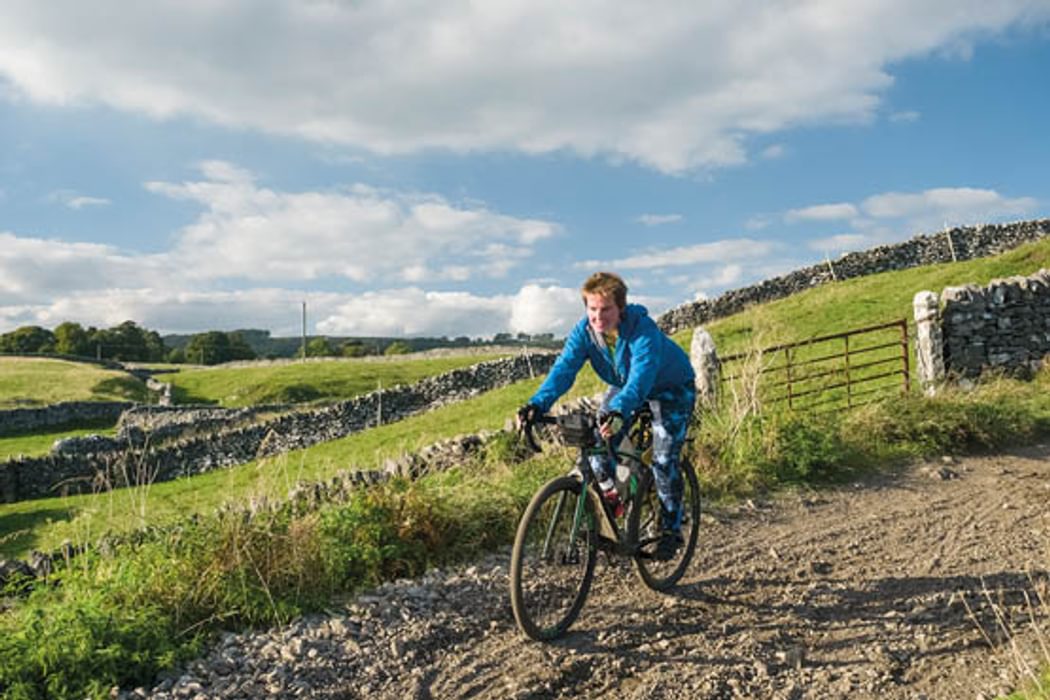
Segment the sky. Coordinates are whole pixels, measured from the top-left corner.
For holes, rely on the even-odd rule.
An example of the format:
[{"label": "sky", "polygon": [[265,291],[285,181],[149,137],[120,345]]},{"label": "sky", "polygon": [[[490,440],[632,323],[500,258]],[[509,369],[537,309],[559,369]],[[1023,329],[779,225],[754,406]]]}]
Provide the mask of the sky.
[{"label": "sky", "polygon": [[563,334],[583,314],[578,286],[594,270],[618,271],[652,315],[839,255],[955,226],[1050,217],[1050,0],[771,0],[618,2],[522,0],[154,0],[134,3],[112,0],[0,0],[0,333],[28,324],[53,328],[66,320],[106,328],[128,320],[165,334],[261,327],[277,335],[298,335],[305,301],[308,333],[338,336],[490,336],[498,332]]}]

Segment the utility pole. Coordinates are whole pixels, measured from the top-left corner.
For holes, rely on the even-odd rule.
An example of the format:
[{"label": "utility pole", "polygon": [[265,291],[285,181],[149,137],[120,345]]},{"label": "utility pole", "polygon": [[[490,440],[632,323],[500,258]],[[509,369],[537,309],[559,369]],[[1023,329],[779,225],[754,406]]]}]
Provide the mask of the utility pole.
[{"label": "utility pole", "polygon": [[306,303],[305,299],[302,303],[302,337],[301,350],[303,363],[305,362],[307,355],[307,331],[306,308]]}]

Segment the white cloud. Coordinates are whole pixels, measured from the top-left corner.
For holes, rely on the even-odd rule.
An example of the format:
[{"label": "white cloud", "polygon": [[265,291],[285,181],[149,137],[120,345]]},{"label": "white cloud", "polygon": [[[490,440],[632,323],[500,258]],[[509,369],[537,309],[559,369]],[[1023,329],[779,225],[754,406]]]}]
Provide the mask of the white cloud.
[{"label": "white cloud", "polygon": [[813,250],[829,253],[834,252],[862,250],[872,246],[875,243],[871,236],[858,233],[846,233],[812,240],[807,243],[808,247]]},{"label": "white cloud", "polygon": [[[545,304],[528,313],[529,288],[521,296],[484,297],[457,291],[423,291],[421,285],[503,275],[531,255],[533,243],[558,232],[556,223],[504,216],[480,206],[458,207],[435,195],[388,192],[361,185],[330,192],[283,192],[260,187],[252,173],[225,162],[202,163],[200,180],[178,183],[154,182],[147,185],[153,193],[201,204],[203,210],[198,219],[179,233],[170,250],[148,255],[129,253],[108,245],[69,242],[0,232],[0,329],[28,323],[50,326],[72,319],[86,325],[110,326],[129,318],[165,333],[262,326],[276,333],[298,333],[299,304],[306,297],[319,332],[396,335],[447,334],[485,335],[509,329],[512,320],[519,328],[552,331],[564,324],[561,310]],[[357,280],[389,286],[390,290],[355,294],[345,291]],[[259,287],[230,292],[230,284],[255,279]],[[310,286],[330,291],[298,291],[296,285],[329,277]],[[558,297],[549,290],[538,296]]]},{"label": "white cloud", "polygon": [[681,222],[685,218],[680,214],[643,214],[636,218],[635,221],[647,227],[653,227],[668,224]]},{"label": "white cloud", "polygon": [[748,137],[816,123],[863,122],[875,117],[882,92],[892,83],[889,66],[935,51],[964,60],[973,41],[1014,26],[1046,20],[1050,7],[1030,0],[860,0],[846,4],[838,0],[780,3],[749,0],[718,5],[672,0],[658,4],[563,3],[552,0],[513,0],[501,3],[369,2],[340,3],[276,0],[266,3],[150,3],[7,0],[0,30],[0,74],[10,91],[47,104],[95,103],[161,118],[190,116],[218,124],[354,146],[380,153],[402,153],[437,147],[461,151],[510,149],[530,153],[561,151],[633,161],[667,172],[736,164],[747,160]]},{"label": "white cloud", "polygon": [[523,332],[531,334],[550,333],[563,337],[568,331],[583,315],[581,296],[579,290],[556,286],[543,287],[536,284],[527,284],[521,288],[512,300],[509,327],[514,332]]},{"label": "white cloud", "polygon": [[784,217],[787,222],[808,221],[829,221],[855,218],[858,214],[858,210],[853,204],[845,203],[835,203],[810,206],[799,209],[794,209],[787,212]]},{"label": "white cloud", "polygon": [[785,216],[785,220],[834,221],[840,219],[849,219],[853,230],[811,240],[806,244],[810,249],[822,251],[860,250],[875,245],[895,242],[921,232],[928,233],[949,226],[977,225],[1024,217],[1038,208],[1038,201],[1031,197],[1007,197],[991,189],[959,187],[955,188],[933,188],[918,192],[889,192],[870,196],[858,205],[846,203],[814,206],[790,211]]},{"label": "white cloud", "polygon": [[147,189],[164,196],[197,202],[205,208],[199,219],[181,231],[171,255],[187,273],[199,278],[238,278],[262,280],[313,280],[325,277],[341,277],[358,282],[395,279],[410,283],[437,280],[463,281],[477,276],[499,277],[531,254],[531,244],[557,233],[560,227],[552,222],[503,216],[483,208],[460,208],[435,195],[415,195],[385,192],[359,184],[348,190],[321,192],[280,192],[258,186],[252,174],[224,162],[202,163],[203,181],[176,183],[151,182]]},{"label": "white cloud", "polygon": [[415,287],[377,291],[346,297],[328,316],[318,323],[318,331],[332,335],[448,335],[490,336],[501,331],[564,335],[582,315],[578,291],[562,287],[527,284],[516,294],[486,297],[462,292],[428,292]]},{"label": "white cloud", "polygon": [[964,188],[935,188],[916,193],[904,193],[894,192],[876,195],[868,198],[861,205],[866,215],[881,219],[891,218],[906,219],[917,224],[942,219],[933,224],[937,228],[947,221],[951,224],[964,223],[984,223],[1006,216],[1021,216],[1034,210],[1038,204],[1034,197],[1008,198],[991,189]]},{"label": "white cloud", "polygon": [[106,206],[111,204],[110,199],[82,195],[70,190],[58,190],[48,195],[47,200],[57,202],[67,207],[75,210],[79,210],[86,207],[101,206]]},{"label": "white cloud", "polygon": [[506,327],[510,300],[504,297],[483,297],[463,292],[430,292],[414,287],[400,289],[391,289],[347,296],[325,317],[317,323],[318,331],[330,335],[360,335],[415,336],[456,334],[472,336],[487,335]]},{"label": "white cloud", "polygon": [[0,305],[21,304],[35,304],[65,294],[102,289],[112,286],[148,286],[151,280],[164,277],[169,270],[161,259],[154,256],[129,256],[108,245],[84,243],[68,243],[49,239],[20,237],[4,231],[0,236]]},{"label": "white cloud", "polygon": [[594,260],[577,263],[573,266],[582,269],[642,269],[691,265],[706,263],[759,258],[767,256],[776,248],[771,242],[742,238],[724,240],[708,243],[651,251],[616,260]]}]

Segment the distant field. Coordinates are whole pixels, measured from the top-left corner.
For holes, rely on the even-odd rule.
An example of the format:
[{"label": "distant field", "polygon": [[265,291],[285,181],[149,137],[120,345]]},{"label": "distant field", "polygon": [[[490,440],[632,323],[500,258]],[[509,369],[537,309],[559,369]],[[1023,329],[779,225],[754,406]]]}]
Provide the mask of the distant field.
[{"label": "distant field", "polygon": [[231,367],[184,369],[176,373],[159,375],[158,379],[172,384],[175,402],[180,404],[195,403],[217,404],[226,407],[237,407],[273,403],[297,403],[346,399],[384,387],[414,383],[424,378],[496,358],[502,355],[470,355],[418,358],[407,357],[379,362],[352,358],[318,362],[241,364]]},{"label": "distant field", "polygon": [[0,409],[41,406],[66,401],[147,401],[148,393],[143,383],[123,372],[103,369],[92,364],[40,358],[0,357]]}]

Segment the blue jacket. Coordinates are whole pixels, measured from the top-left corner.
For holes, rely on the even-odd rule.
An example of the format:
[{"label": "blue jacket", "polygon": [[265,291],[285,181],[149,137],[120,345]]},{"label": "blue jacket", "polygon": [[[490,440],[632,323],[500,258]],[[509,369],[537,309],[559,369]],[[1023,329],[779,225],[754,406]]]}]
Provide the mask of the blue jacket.
[{"label": "blue jacket", "polygon": [[615,361],[611,358],[604,341],[590,326],[586,317],[576,324],[567,338],[562,351],[547,377],[529,402],[546,412],[573,385],[575,378],[585,361],[589,360],[595,372],[604,382],[620,390],[609,401],[607,408],[628,417],[647,400],[660,398],[661,394],[688,384],[692,391],[695,375],[687,354],[659,329],[644,306],[628,304],[622,314],[618,329],[619,339],[616,345]]}]

